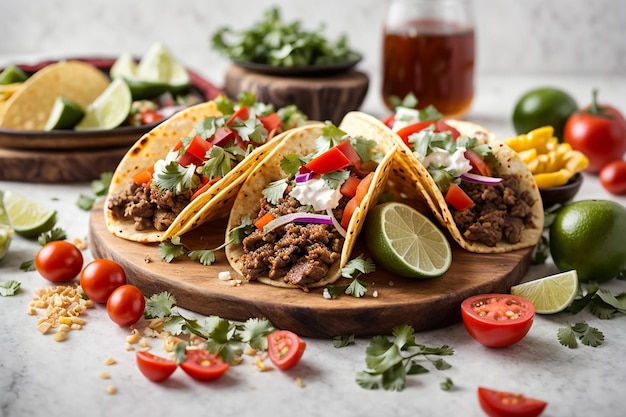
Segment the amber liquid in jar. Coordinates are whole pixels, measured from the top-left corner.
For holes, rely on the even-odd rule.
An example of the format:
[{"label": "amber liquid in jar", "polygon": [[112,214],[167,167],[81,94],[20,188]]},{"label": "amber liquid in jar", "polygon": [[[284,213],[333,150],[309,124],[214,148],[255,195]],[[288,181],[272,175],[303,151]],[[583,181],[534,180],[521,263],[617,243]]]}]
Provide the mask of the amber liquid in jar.
[{"label": "amber liquid in jar", "polygon": [[432,104],[446,117],[460,118],[468,112],[473,99],[474,89],[474,67],[475,55],[474,30],[472,26],[456,24],[434,19],[421,19],[407,22],[404,26],[391,29],[385,28],[383,51],[383,78],[382,85],[383,99],[388,108],[392,108],[390,97],[395,96],[401,99],[411,92],[417,97],[419,110]]}]

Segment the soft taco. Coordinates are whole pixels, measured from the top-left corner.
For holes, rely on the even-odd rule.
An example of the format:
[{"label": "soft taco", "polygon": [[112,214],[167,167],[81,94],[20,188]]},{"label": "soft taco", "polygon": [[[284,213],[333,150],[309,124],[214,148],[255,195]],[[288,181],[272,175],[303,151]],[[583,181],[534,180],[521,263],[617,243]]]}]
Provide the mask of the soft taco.
[{"label": "soft taco", "polygon": [[268,156],[254,168],[242,186],[233,206],[227,228],[227,238],[231,230],[247,223],[254,224],[253,230],[239,243],[232,243],[226,246],[226,255],[231,266],[247,281],[254,280],[277,287],[307,289],[326,286],[341,277],[341,269],[348,261],[370,206],[377,203],[385,184],[396,146],[388,136],[379,140],[370,129],[365,136],[338,128],[329,122],[309,125],[292,130]]},{"label": "soft taco", "polygon": [[369,115],[358,112],[349,113],[344,119],[345,126],[368,124],[381,135],[392,135],[399,146],[397,157],[400,161],[401,172],[394,171],[390,176],[390,182],[397,192],[430,208],[434,216],[449,232],[459,245],[469,251],[479,253],[502,253],[533,246],[539,241],[542,233],[544,216],[540,194],[532,175],[517,153],[500,141],[488,130],[471,122],[452,120],[419,120],[420,114],[416,109],[399,108],[394,116],[384,123]]},{"label": "soft taco", "polygon": [[240,186],[250,170],[274,147],[281,142],[285,130],[303,123],[307,118],[293,106],[275,111],[272,106],[254,102],[254,96],[246,95],[237,103],[220,96],[214,100],[184,109],[142,136],[131,148],[120,162],[114,173],[104,207],[106,224],[109,231],[119,237],[140,242],[160,242],[185,233],[204,222],[226,215]]}]

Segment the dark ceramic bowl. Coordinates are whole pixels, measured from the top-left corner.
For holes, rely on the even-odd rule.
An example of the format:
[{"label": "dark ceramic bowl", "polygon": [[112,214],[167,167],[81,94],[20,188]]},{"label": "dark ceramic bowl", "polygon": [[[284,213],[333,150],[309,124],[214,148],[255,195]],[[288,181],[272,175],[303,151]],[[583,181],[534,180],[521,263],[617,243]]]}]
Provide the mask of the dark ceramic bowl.
[{"label": "dark ceramic bowl", "polygon": [[557,204],[565,204],[571,201],[579,191],[583,181],[583,176],[581,173],[577,173],[565,184],[561,186],[545,188],[541,188],[539,189],[544,208],[548,208]]}]

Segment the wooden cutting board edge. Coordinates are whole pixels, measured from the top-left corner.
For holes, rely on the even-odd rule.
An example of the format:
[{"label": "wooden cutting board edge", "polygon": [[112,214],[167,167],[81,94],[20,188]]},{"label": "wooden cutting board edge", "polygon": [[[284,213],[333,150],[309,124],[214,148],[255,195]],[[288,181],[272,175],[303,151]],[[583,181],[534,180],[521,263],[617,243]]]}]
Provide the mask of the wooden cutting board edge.
[{"label": "wooden cutting board edge", "polygon": [[[216,254],[216,262],[210,266],[204,266],[188,258],[181,257],[168,264],[158,256],[158,245],[133,242],[116,237],[108,231],[104,222],[103,205],[101,200],[92,209],[89,228],[89,242],[94,258],[107,258],[115,260],[124,267],[129,282],[139,287],[147,297],[166,290],[176,298],[178,306],[205,315],[216,315],[230,320],[243,321],[252,317],[266,317],[278,328],[291,330],[304,337],[323,338],[352,334],[359,337],[387,334],[397,325],[408,324],[418,331],[442,328],[461,321],[460,304],[466,297],[482,293],[508,293],[511,286],[520,283],[531,264],[532,248],[501,254],[473,254],[453,244],[453,266],[443,277],[426,280],[417,280],[398,277],[381,270],[361,278],[370,284],[366,297],[358,298],[346,295],[333,300],[324,299],[321,288],[307,293],[301,290],[277,288],[255,282],[236,286],[216,278],[220,271],[230,271],[232,277],[237,277],[221,251]],[[218,246],[224,239],[225,221],[217,221],[190,232],[186,242],[195,248],[209,248]],[[366,250],[363,245],[357,245],[354,255]]]}]

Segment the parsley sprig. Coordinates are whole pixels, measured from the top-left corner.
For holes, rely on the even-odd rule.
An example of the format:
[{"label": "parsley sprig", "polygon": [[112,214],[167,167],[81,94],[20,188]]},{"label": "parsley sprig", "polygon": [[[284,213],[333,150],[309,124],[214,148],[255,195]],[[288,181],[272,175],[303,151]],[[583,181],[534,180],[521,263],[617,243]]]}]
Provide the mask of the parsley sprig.
[{"label": "parsley sprig", "polygon": [[[400,391],[405,388],[407,376],[428,373],[428,369],[419,362],[428,361],[436,370],[445,370],[451,368],[450,364],[442,358],[435,359],[431,356],[453,356],[454,350],[446,345],[439,347],[429,347],[425,345],[416,343],[413,328],[409,325],[404,324],[394,328],[392,332],[393,338],[380,335],[373,338],[366,350],[366,363],[368,370],[357,373],[356,380],[361,387],[368,389],[377,389],[381,388],[392,391]],[[453,384],[448,377],[445,382],[441,385],[442,389],[450,389]]]},{"label": "parsley sprig", "polygon": [[563,327],[558,329],[557,336],[558,339],[561,344],[571,349],[579,347],[578,346],[577,338],[582,344],[593,347],[596,347],[602,344],[604,340],[604,334],[596,328],[588,325],[585,321]]},{"label": "parsley sprig", "polygon": [[324,288],[324,296],[332,299],[336,299],[342,294],[352,295],[357,298],[363,297],[367,292],[368,288],[368,284],[358,278],[359,276],[370,273],[375,271],[376,266],[372,260],[368,258],[364,258],[363,253],[355,258],[351,259],[342,269],[341,272],[342,277],[352,279],[349,285],[330,285]]}]

